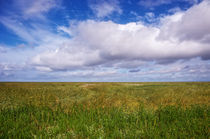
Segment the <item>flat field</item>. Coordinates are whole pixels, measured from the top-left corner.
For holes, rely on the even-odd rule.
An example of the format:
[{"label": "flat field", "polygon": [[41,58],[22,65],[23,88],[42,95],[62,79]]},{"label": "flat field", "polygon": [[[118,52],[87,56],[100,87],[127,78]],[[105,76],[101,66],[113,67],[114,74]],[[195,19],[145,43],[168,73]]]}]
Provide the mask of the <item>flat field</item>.
[{"label": "flat field", "polygon": [[171,138],[203,138],[210,139],[210,82],[162,82],[120,83],[61,83],[32,83],[2,82],[0,85],[0,138]]}]

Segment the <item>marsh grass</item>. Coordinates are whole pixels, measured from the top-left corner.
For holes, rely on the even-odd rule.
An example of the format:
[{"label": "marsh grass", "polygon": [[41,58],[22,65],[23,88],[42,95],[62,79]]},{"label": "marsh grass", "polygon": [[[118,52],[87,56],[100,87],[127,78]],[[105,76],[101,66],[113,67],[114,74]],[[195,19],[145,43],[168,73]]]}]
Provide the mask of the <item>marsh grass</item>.
[{"label": "marsh grass", "polygon": [[90,83],[63,83],[0,83],[0,138],[197,138],[209,138],[209,130],[210,116],[209,105],[210,83],[122,83]]}]

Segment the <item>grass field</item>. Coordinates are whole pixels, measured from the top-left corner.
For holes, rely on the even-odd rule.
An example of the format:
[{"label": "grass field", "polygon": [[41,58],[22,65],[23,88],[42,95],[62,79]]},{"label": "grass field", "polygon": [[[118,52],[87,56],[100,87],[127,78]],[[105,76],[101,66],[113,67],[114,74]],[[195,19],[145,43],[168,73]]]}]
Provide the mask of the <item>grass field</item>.
[{"label": "grass field", "polygon": [[102,83],[11,83],[0,83],[0,138],[171,138],[210,138],[210,82],[164,83]]}]

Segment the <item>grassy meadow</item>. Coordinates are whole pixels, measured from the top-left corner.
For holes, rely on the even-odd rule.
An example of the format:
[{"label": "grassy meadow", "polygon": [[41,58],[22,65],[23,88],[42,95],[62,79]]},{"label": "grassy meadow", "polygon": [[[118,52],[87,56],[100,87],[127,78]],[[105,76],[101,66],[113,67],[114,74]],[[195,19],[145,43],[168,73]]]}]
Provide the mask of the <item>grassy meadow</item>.
[{"label": "grassy meadow", "polygon": [[195,139],[200,138],[205,139],[210,139],[210,82],[180,82],[172,83],[166,82],[144,83],[61,83],[32,83],[0,82],[0,138],[88,138],[162,138],[191,138]]}]

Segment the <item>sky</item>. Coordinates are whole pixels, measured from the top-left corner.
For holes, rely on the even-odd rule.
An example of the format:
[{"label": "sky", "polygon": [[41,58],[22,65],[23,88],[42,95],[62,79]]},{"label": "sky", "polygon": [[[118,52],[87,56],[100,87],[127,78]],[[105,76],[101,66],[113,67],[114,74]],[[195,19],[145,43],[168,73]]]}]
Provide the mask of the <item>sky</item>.
[{"label": "sky", "polygon": [[44,81],[55,82],[53,81],[86,82],[119,82],[172,81],[210,81],[210,0],[0,0],[0,81]]}]

